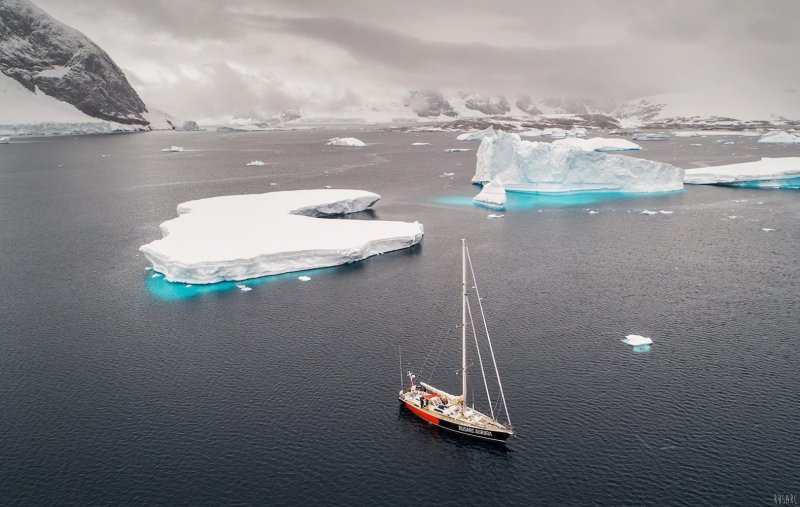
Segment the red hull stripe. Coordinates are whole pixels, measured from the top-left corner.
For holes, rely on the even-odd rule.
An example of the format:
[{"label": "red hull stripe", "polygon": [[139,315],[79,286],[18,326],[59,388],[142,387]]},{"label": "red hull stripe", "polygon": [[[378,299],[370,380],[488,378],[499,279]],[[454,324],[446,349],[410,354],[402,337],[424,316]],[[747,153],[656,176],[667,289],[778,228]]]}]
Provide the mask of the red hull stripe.
[{"label": "red hull stripe", "polygon": [[423,411],[417,407],[414,406],[409,403],[405,403],[408,408],[415,414],[424,420],[433,424],[438,425],[440,420],[436,417],[428,413]]}]

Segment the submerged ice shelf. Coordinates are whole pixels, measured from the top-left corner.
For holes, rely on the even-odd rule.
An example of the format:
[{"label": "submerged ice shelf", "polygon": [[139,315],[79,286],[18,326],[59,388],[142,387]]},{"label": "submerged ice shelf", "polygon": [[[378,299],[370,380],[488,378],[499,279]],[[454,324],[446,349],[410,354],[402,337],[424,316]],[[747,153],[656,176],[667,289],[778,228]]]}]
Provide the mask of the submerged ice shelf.
[{"label": "submerged ice shelf", "polygon": [[359,190],[321,189],[224,196],[186,202],[178,205],[178,217],[161,224],[163,238],[144,245],[140,249],[156,271],[164,274],[167,281],[194,284],[207,284],[225,281],[236,281],[295,271],[339,265],[364,259],[370,256],[413,246],[423,238],[423,225],[418,223],[360,220],[322,220],[317,217],[359,212],[367,209],[381,198],[378,194]]}]

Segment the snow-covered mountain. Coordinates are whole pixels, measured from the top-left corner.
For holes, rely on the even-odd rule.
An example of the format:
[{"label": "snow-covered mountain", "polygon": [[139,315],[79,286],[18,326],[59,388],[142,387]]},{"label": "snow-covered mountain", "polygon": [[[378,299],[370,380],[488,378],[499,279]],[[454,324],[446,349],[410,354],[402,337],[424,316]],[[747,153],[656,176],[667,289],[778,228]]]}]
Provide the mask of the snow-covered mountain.
[{"label": "snow-covered mountain", "polygon": [[0,125],[68,124],[95,123],[100,120],[112,123],[106,127],[116,130],[148,129],[156,116],[149,118],[148,110],[121,70],[103,50],[80,32],[58,21],[27,0],[0,0],[0,106]]},{"label": "snow-covered mountain", "polygon": [[772,90],[758,89],[760,90],[691,92],[671,93],[641,98],[623,103],[610,114],[620,120],[623,125],[634,127],[674,128],[715,127],[737,128],[800,125],[800,95],[793,89],[780,89]]}]

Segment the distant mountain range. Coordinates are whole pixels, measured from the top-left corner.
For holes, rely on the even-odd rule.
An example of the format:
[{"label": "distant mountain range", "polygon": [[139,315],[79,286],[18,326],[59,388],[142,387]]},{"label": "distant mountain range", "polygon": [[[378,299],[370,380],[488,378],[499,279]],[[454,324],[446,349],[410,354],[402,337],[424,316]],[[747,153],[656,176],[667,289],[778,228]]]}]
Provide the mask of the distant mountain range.
[{"label": "distant mountain range", "polygon": [[[597,100],[569,97],[544,97],[491,95],[468,91],[442,92],[431,89],[415,89],[389,103],[378,103],[364,96],[363,106],[347,112],[318,114],[300,109],[270,115],[258,114],[231,117],[222,128],[234,130],[270,130],[294,125],[344,121],[445,123],[453,129],[492,124],[501,127],[511,123],[533,128],[576,125],[601,128],[755,128],[800,126],[800,95],[793,89],[751,91],[734,95],[730,91],[686,92],[647,97],[618,104],[612,100]],[[80,32],[56,20],[27,0],[0,0],[0,134],[22,134],[164,129],[176,128],[176,121],[167,114],[149,111],[122,71],[102,49]]]}]

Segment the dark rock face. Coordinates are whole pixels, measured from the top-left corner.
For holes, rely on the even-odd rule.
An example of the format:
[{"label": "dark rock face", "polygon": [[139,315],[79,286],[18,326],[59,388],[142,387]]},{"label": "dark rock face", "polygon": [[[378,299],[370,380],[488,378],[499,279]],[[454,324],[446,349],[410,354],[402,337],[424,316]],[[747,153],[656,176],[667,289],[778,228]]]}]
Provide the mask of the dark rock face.
[{"label": "dark rock face", "polygon": [[[120,69],[103,50],[80,32],[57,21],[27,0],[0,0],[0,71],[17,81],[33,93],[37,88],[48,95],[71,104],[89,116],[120,123],[145,126],[150,123],[142,116],[148,110]],[[63,72],[54,72],[49,77],[47,71],[64,66]]]},{"label": "dark rock face", "polygon": [[497,96],[469,95],[462,93],[462,96],[465,100],[465,105],[468,109],[475,110],[488,115],[503,115],[510,111],[510,107],[505,97]]},{"label": "dark rock face", "polygon": [[453,109],[451,105],[438,91],[432,90],[412,90],[404,101],[404,105],[411,108],[419,117],[437,117],[441,115],[451,117],[459,116]]}]

